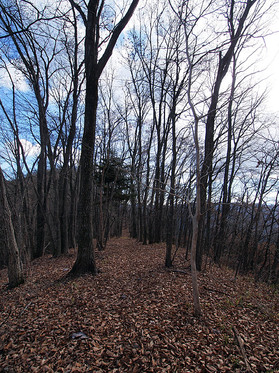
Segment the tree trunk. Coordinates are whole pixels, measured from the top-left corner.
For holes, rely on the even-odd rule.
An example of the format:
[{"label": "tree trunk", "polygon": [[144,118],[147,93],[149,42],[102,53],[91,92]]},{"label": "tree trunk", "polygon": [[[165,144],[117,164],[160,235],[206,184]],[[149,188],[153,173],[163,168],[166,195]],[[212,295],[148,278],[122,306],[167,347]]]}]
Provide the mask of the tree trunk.
[{"label": "tree trunk", "polygon": [[46,184],[45,177],[46,163],[45,150],[41,149],[41,153],[39,157],[37,176],[37,193],[38,197],[37,206],[36,234],[36,246],[35,250],[34,257],[35,258],[42,256],[45,242],[45,224],[46,196]]},{"label": "tree trunk", "polygon": [[193,218],[193,231],[191,249],[191,256],[190,260],[191,264],[191,272],[192,280],[193,294],[194,308],[194,312],[195,316],[201,316],[201,309],[199,297],[198,281],[197,277],[196,258],[196,253],[198,238],[198,215],[199,211],[197,214],[198,209],[196,206],[196,212]]},{"label": "tree trunk", "polygon": [[[197,249],[199,229],[199,223],[201,216],[201,211],[200,190],[201,186],[200,161],[200,155],[198,135],[198,119],[195,114],[194,108],[192,106],[192,111],[195,116],[195,125],[194,136],[196,156],[196,203],[195,212],[192,216],[193,231],[192,235],[191,252],[190,263],[191,261],[191,271],[193,292],[194,310],[194,314],[198,317],[202,315],[199,296],[197,273],[196,261],[197,255]],[[190,98],[189,101],[191,103]]]},{"label": "tree trunk", "polygon": [[176,171],[177,152],[176,141],[176,134],[175,111],[175,101],[174,106],[171,113],[172,125],[172,154],[171,177],[171,181],[169,199],[169,205],[167,213],[166,239],[166,246],[165,267],[172,267],[172,248],[174,233],[174,201],[175,193]]},{"label": "tree trunk", "polygon": [[93,274],[97,273],[93,243],[93,172],[94,166],[93,166],[97,110],[98,100],[98,85],[99,79],[108,61],[112,54],[113,50],[120,35],[130,19],[137,5],[139,0],[133,0],[127,11],[112,32],[102,56],[98,61],[98,57],[100,42],[100,31],[102,19],[102,12],[104,3],[94,0],[89,0],[87,7],[87,18],[78,4],[74,0],[70,0],[71,4],[80,12],[86,27],[85,46],[85,63],[86,85],[85,103],[84,130],[82,142],[80,165],[80,186],[78,210],[78,232],[77,236],[78,252],[76,261],[70,273],[73,275],[79,275],[87,272]]},{"label": "tree trunk", "polygon": [[0,197],[1,201],[0,205],[3,209],[4,221],[5,239],[8,250],[8,269],[9,287],[12,288],[18,286],[24,282],[23,269],[19,251],[16,240],[15,235],[9,204],[7,199],[5,183],[4,176],[0,167]]},{"label": "tree trunk", "polygon": [[[236,77],[236,58],[234,52],[232,58],[233,59],[232,74],[232,82],[231,86],[230,99],[228,107],[228,114],[227,118],[228,122],[227,137],[227,150],[226,157],[224,174],[223,185],[222,189],[223,193],[220,222],[220,227],[217,233],[216,239],[214,245],[214,260],[217,264],[220,259],[224,249],[226,239],[225,234],[227,219],[230,210],[231,194],[230,188],[231,186],[231,181],[229,184],[229,175],[231,155],[232,143],[232,139],[233,123],[232,125],[233,113],[232,106],[235,93]],[[231,180],[233,177],[233,171],[234,167],[232,167]]]},{"label": "tree trunk", "polygon": [[80,164],[80,189],[78,207],[78,231],[77,238],[78,252],[76,261],[70,273],[73,275],[79,275],[85,273],[97,274],[97,270],[95,260],[95,255],[93,245],[93,224],[92,220],[93,216],[93,161],[95,134],[96,122],[96,116],[98,97],[98,84],[96,80],[94,85],[92,81],[87,80],[86,93],[85,112],[84,133],[82,141],[82,146]]},{"label": "tree trunk", "polygon": [[[172,251],[174,223],[173,221],[174,217],[173,218],[174,212],[174,199],[173,195],[169,195],[169,204],[167,214],[166,238],[166,249],[165,262],[165,266],[169,268],[170,267],[172,266]],[[173,193],[172,191],[171,189],[171,193]]]}]

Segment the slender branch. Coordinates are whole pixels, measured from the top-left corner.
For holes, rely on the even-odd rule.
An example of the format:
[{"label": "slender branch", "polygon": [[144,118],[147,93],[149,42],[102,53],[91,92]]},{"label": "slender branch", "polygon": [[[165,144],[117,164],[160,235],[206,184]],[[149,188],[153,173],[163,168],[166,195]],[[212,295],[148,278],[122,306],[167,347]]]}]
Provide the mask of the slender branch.
[{"label": "slender branch", "polygon": [[110,39],[105,51],[104,52],[98,63],[98,76],[100,77],[101,74],[108,61],[112,54],[114,48],[119,36],[124,29],[131,17],[138,4],[139,0],[133,0],[128,10],[124,16],[119,23],[118,23],[113,32]]},{"label": "slender branch", "polygon": [[79,4],[78,4],[74,1],[73,0],[69,0],[69,1],[73,8],[74,8],[78,11],[82,18],[85,26],[87,25],[87,19],[85,14]]}]

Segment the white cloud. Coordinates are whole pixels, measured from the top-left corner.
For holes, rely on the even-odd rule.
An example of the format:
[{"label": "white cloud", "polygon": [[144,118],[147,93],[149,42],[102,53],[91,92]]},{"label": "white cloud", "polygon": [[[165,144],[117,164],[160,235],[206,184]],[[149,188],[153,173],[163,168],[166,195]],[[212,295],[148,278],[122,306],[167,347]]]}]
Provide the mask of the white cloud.
[{"label": "white cloud", "polygon": [[[16,168],[16,162],[15,158],[14,151],[15,146],[13,142],[5,141],[0,148],[0,160],[2,169],[5,173],[11,177],[13,177],[14,171]],[[37,144],[34,145],[29,141],[25,139],[19,139],[22,145],[25,158],[27,164],[30,169],[32,169],[40,151],[40,146]],[[23,173],[27,171],[23,162],[22,162],[22,167]]]},{"label": "white cloud", "polygon": [[268,106],[274,111],[278,111],[279,107],[278,103],[279,91],[279,73],[278,69],[279,63],[279,52],[278,37],[278,33],[275,33],[267,38],[266,43],[267,47],[267,51],[265,60],[266,66],[267,83],[268,89]]},{"label": "white cloud", "polygon": [[20,91],[22,92],[26,92],[30,90],[30,88],[23,74],[18,70],[10,63],[9,62],[4,70],[4,68],[0,70],[0,86],[5,88],[12,89],[14,83],[15,88]]},{"label": "white cloud", "polygon": [[39,155],[40,151],[40,145],[38,144],[33,145],[31,142],[25,139],[20,139],[20,141],[24,150],[25,156],[28,157],[36,157]]}]

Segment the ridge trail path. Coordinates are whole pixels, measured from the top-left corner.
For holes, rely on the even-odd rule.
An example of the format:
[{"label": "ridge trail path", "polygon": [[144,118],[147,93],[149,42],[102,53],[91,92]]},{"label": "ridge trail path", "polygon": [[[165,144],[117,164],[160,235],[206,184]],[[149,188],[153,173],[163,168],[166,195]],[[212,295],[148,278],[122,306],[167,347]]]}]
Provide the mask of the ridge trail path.
[{"label": "ridge trail path", "polygon": [[188,261],[184,259],[185,249],[180,249],[175,260],[175,270],[167,271],[164,266],[165,244],[144,245],[126,236],[111,239],[103,252],[96,252],[97,265],[101,272],[95,277],[88,275],[72,279],[64,278],[75,260],[75,252],[71,251],[70,255],[56,258],[47,255],[32,262],[27,269],[28,276],[24,285],[12,290],[6,290],[7,270],[2,270],[0,274],[0,372],[144,372],[244,372],[247,367],[234,334],[235,328],[239,333],[252,372],[279,372],[279,329],[278,291],[265,284],[255,284],[250,277],[241,277],[232,282],[233,271],[208,264],[206,271],[199,274],[201,302],[204,316],[197,320],[193,315],[191,280]]}]

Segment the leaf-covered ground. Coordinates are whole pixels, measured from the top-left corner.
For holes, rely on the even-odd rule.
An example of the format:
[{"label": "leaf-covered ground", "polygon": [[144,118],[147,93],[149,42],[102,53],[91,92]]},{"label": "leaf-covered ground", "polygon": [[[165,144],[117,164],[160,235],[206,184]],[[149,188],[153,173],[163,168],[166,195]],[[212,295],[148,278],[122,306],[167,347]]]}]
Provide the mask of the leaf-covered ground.
[{"label": "leaf-covered ground", "polygon": [[[176,257],[174,269],[179,271],[167,271],[164,267],[164,245],[144,246],[126,237],[110,240],[106,251],[97,254],[97,262],[101,272],[97,277],[85,276],[71,280],[63,279],[74,262],[74,254],[56,259],[47,256],[31,263],[25,284],[13,290],[7,290],[7,270],[0,271],[0,372],[181,372],[242,372],[248,369],[244,359],[246,354],[248,365],[253,372],[279,372],[279,291],[264,284],[257,284],[249,277],[233,279],[233,271],[208,265],[206,271],[199,274],[199,279],[203,317],[197,320],[193,315],[189,262],[184,261],[182,248]],[[243,341],[244,354],[240,348]],[[240,339],[240,343],[236,338],[235,331]]]}]

